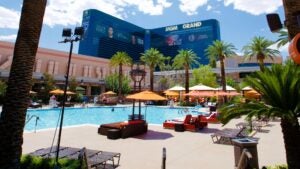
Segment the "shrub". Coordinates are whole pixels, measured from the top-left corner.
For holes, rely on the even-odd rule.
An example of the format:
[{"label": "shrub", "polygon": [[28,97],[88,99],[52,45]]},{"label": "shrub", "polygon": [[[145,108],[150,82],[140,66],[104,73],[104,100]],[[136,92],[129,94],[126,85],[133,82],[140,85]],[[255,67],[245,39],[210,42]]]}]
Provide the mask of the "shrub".
[{"label": "shrub", "polygon": [[[55,164],[55,159],[53,158],[46,158],[36,157],[28,155],[24,155],[21,159],[21,169],[53,169]],[[80,165],[80,161],[79,160],[63,159],[59,159],[58,163],[59,163],[61,169],[79,169]]]},{"label": "shrub", "polygon": [[267,165],[266,169],[288,169],[288,168],[286,164],[282,164],[282,165],[268,166]]}]

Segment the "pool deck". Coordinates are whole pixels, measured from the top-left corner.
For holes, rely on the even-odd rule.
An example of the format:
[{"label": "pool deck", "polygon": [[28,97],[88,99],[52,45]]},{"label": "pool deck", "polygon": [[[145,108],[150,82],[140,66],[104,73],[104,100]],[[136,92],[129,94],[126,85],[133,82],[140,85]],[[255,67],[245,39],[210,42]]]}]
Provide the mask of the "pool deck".
[{"label": "pool deck", "polygon": [[[97,134],[97,126],[85,126],[64,128],[62,134],[62,141],[60,145],[80,148],[85,147],[90,149],[94,149],[121,153],[121,157],[119,169],[136,169],[140,168],[147,169],[161,168],[162,160],[162,148],[166,147],[167,153],[166,168],[173,169],[197,169],[201,168],[210,169],[234,169],[234,150],[233,146],[213,143],[210,135],[219,129],[223,128],[221,124],[209,124],[208,128],[198,132],[176,132],[172,130],[164,129],[160,126],[156,125],[149,125],[148,133],[137,137],[124,139],[110,140],[103,136]],[[281,131],[280,122],[270,122],[269,125],[263,128],[265,132],[259,132],[254,136],[259,138],[258,151],[259,163],[260,167],[267,165],[282,164],[286,163],[284,144]],[[23,155],[41,148],[50,147],[53,138],[54,130],[48,130],[35,133],[24,133]],[[225,126],[227,128],[235,128],[235,124],[242,121],[242,119],[235,119]]]}]

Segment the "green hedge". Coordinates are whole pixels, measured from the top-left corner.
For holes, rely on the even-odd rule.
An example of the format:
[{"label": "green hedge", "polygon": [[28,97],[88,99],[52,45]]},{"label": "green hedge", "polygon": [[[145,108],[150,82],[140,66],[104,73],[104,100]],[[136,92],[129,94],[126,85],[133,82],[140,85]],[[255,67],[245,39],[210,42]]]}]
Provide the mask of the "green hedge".
[{"label": "green hedge", "polygon": [[[55,160],[54,158],[50,158],[48,159],[39,157],[35,157],[27,155],[23,155],[21,159],[21,169],[52,169],[54,168]],[[59,161],[60,169],[79,169],[80,167],[80,162],[79,160],[63,159],[59,159]]]},{"label": "green hedge", "polygon": [[265,167],[268,169],[288,169],[287,165],[285,164],[281,165],[269,166]]}]

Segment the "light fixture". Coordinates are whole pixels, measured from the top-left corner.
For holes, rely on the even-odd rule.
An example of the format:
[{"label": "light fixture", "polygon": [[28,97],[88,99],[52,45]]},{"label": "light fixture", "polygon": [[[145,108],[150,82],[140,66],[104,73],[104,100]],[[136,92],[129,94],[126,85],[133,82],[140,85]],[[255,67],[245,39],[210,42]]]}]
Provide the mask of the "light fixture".
[{"label": "light fixture", "polygon": [[59,42],[60,43],[65,43],[70,42],[70,47],[68,60],[66,73],[65,78],[64,94],[63,95],[62,106],[60,120],[59,130],[57,143],[56,152],[55,164],[58,168],[58,161],[60,145],[62,128],[63,124],[64,112],[65,106],[65,102],[67,99],[67,95],[66,93],[68,85],[69,74],[71,59],[73,47],[73,43],[82,39],[84,31],[83,27],[76,27],[73,35],[71,28],[64,28],[62,34],[62,38],[63,36],[64,40]]}]

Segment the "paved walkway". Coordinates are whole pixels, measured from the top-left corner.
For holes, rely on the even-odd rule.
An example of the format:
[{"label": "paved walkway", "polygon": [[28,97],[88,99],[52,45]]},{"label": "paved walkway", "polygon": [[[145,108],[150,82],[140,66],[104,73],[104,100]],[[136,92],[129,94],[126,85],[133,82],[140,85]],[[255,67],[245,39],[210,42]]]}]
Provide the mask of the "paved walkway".
[{"label": "paved walkway", "polygon": [[[161,168],[162,156],[162,148],[166,146],[167,152],[167,156],[166,165],[168,169],[218,169],[222,168],[227,169],[234,169],[234,155],[233,146],[228,145],[214,144],[211,139],[210,134],[222,128],[221,124],[209,124],[209,127],[199,132],[176,132],[172,130],[163,129],[161,126],[150,125],[148,133],[139,137],[114,140],[109,140],[104,136],[97,134],[97,126],[86,126],[66,128],[63,129],[61,145],[80,148],[84,147],[92,149],[117,152],[121,152],[121,159],[119,169],[156,169]],[[286,163],[284,145],[279,122],[270,122],[270,126],[264,128],[266,132],[256,134],[255,137],[259,137],[258,152],[260,166],[267,165],[281,164]],[[54,131],[50,130],[48,131],[42,131],[35,133],[24,133],[23,153],[28,153],[41,148],[50,147]],[[235,124],[241,121],[241,119],[236,119],[224,127],[229,128],[235,128]]]}]

